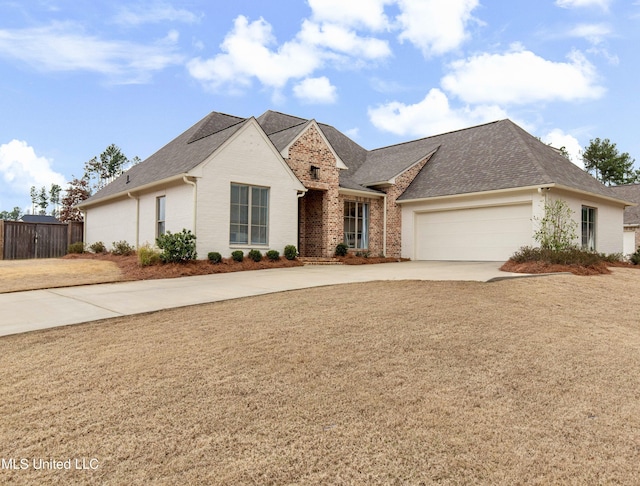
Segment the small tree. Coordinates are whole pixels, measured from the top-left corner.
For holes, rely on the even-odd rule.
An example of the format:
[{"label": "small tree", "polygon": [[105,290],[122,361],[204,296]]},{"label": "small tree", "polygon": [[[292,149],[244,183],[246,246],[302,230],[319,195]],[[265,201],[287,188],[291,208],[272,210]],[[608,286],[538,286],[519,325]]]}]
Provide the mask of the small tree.
[{"label": "small tree", "polygon": [[573,218],[574,213],[564,200],[554,200],[556,201],[546,203],[544,208],[545,214],[543,218],[533,218],[538,224],[538,228],[534,234],[534,238],[540,245],[541,249],[548,249],[556,251],[563,251],[575,247],[575,242],[577,238],[577,223]]},{"label": "small tree", "polygon": [[88,179],[84,177],[82,178],[73,177],[72,181],[68,185],[65,195],[61,202],[62,206],[61,207],[59,218],[61,222],[68,222],[83,221],[83,217],[81,211],[75,206],[85,200],[91,195]]}]

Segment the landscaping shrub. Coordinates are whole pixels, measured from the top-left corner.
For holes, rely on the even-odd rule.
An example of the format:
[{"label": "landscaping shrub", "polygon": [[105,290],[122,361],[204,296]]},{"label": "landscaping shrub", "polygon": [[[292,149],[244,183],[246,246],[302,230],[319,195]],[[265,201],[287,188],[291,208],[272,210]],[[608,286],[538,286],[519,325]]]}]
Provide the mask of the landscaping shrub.
[{"label": "landscaping shrub", "polygon": [[253,249],[248,252],[248,257],[254,261],[255,262],[260,262],[262,259],[262,253],[258,250]]},{"label": "landscaping shrub", "polygon": [[216,252],[209,252],[208,255],[208,260],[212,263],[216,264],[221,263],[222,259],[222,255],[220,253]]},{"label": "landscaping shrub", "polygon": [[195,241],[197,237],[189,230],[183,229],[181,232],[175,233],[168,231],[156,239],[156,244],[162,251],[160,257],[164,263],[182,263],[197,259],[196,245]]},{"label": "landscaping shrub", "polygon": [[280,255],[278,251],[276,250],[270,250],[266,252],[266,254],[267,258],[271,261],[277,261],[280,259]]},{"label": "landscaping shrub", "polygon": [[609,257],[597,253],[592,251],[581,249],[576,247],[572,247],[562,250],[556,250],[548,248],[523,247],[516,251],[510,259],[516,263],[539,262],[562,265],[573,265],[590,266],[605,262],[610,262]]},{"label": "landscaping shrub", "polygon": [[640,248],[638,248],[635,253],[633,253],[630,257],[630,261],[635,265],[639,265],[640,263]]},{"label": "landscaping shrub", "polygon": [[348,252],[348,246],[344,243],[340,243],[336,246],[335,251],[335,256],[342,257],[346,256]]},{"label": "landscaping shrub", "polygon": [[235,250],[237,251],[233,251],[231,254],[232,259],[237,262],[242,262],[244,258],[244,254],[243,251],[239,250]]},{"label": "landscaping shrub", "polygon": [[84,252],[84,243],[80,241],[78,242],[72,243],[72,244],[68,246],[68,253],[79,254],[85,253]]},{"label": "landscaping shrub", "polygon": [[122,256],[127,256],[133,254],[134,250],[133,246],[129,245],[126,241],[122,240],[123,241],[113,242],[112,245],[112,254]]},{"label": "landscaping shrub", "polygon": [[137,252],[139,264],[142,266],[147,266],[159,264],[161,260],[159,252],[149,244],[145,244],[139,248]]},{"label": "landscaping shrub", "polygon": [[103,242],[99,241],[90,245],[89,248],[93,253],[98,254],[103,254],[107,251],[105,246]]},{"label": "landscaping shrub", "polygon": [[533,238],[539,243],[542,249],[558,251],[571,250],[574,246],[577,239],[577,223],[573,218],[574,212],[564,200],[556,200],[545,204],[545,212],[543,218],[533,218],[538,226]]},{"label": "landscaping shrub", "polygon": [[293,245],[286,245],[284,249],[284,255],[287,260],[293,260],[297,257],[298,253],[296,247]]}]

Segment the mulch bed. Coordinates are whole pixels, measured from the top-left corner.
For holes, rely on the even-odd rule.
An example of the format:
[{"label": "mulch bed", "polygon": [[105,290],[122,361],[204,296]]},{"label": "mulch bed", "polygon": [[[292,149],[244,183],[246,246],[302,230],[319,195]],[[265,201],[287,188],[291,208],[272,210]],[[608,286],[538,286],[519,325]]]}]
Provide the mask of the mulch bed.
[{"label": "mulch bed", "polygon": [[609,263],[602,262],[598,264],[586,266],[578,265],[568,265],[552,264],[540,261],[532,262],[519,263],[509,260],[500,269],[501,271],[519,273],[539,274],[548,273],[557,273],[566,272],[581,276],[599,275],[611,273],[610,267],[636,268],[640,270],[640,266],[633,265],[625,262]]},{"label": "mulch bed", "polygon": [[[271,261],[265,257],[260,262],[256,262],[246,257],[242,262],[237,262],[228,257],[218,264],[214,264],[206,260],[198,260],[185,263],[174,263],[140,266],[137,255],[120,256],[109,253],[104,254],[84,253],[82,254],[69,254],[62,258],[69,259],[94,259],[114,262],[122,271],[124,280],[144,280],[169,278],[255,270],[274,268],[284,268],[302,266],[302,262],[297,259],[291,260],[282,257],[277,261]],[[343,264],[354,265],[373,264],[406,261],[407,259],[372,257],[367,258],[353,255],[338,258]]]},{"label": "mulch bed", "polygon": [[224,259],[220,264],[214,264],[206,260],[198,260],[185,263],[172,263],[143,266],[139,264],[137,255],[119,256],[121,255],[84,253],[84,254],[67,254],[64,259],[95,259],[115,262],[121,270],[125,280],[146,280],[223,273],[274,268],[283,268],[301,266],[303,262],[281,258],[277,261],[271,261],[266,258],[259,262],[255,262],[251,259],[245,258],[243,262],[236,262],[231,259]]}]

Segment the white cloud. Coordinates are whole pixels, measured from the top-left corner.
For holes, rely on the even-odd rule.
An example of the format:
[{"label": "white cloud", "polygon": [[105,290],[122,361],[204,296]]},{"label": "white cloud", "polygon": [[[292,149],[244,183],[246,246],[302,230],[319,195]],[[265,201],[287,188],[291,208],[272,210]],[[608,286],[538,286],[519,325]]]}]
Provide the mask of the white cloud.
[{"label": "white cloud", "polygon": [[[55,183],[65,188],[67,183],[65,177],[53,169],[51,160],[41,156],[36,155],[35,150],[24,141],[14,140],[0,146],[0,194],[7,195],[12,194],[20,198],[28,200],[30,187],[35,186],[39,188],[43,186],[49,187]],[[5,204],[4,200],[0,201],[0,205]],[[1,209],[12,209],[2,206]]]},{"label": "white cloud", "polygon": [[10,30],[0,30],[0,56],[14,58],[42,71],[88,71],[106,75],[115,83],[140,83],[148,81],[152,73],[181,62],[182,58],[174,52],[174,43],[177,39],[176,33],[170,32],[167,38],[160,40],[154,45],[146,45],[123,41],[115,41],[103,40],[95,36],[85,34],[77,24],[68,23],[54,23],[45,27]]},{"label": "white cloud", "polygon": [[388,28],[389,24],[389,20],[383,11],[386,4],[393,3],[393,0],[308,0],[308,4],[312,10],[312,16],[314,20],[323,23],[330,23],[348,27],[365,28],[374,31],[378,31]]},{"label": "white cloud", "polygon": [[328,103],[334,103],[337,99],[336,87],[331,84],[328,78],[323,76],[318,78],[307,78],[302,81],[293,88],[294,95],[303,102],[315,104]]},{"label": "white cloud", "polygon": [[551,131],[542,137],[543,142],[549,144],[555,148],[559,149],[563,147],[566,149],[572,162],[584,170],[584,164],[582,158],[582,148],[578,140],[572,135],[564,133],[563,130],[556,128]]},{"label": "white cloud", "polygon": [[569,62],[555,62],[544,59],[529,51],[519,50],[503,54],[482,54],[450,64],[450,73],[442,79],[441,84],[446,91],[469,103],[524,104],[549,101],[573,101],[600,98],[606,90],[597,84],[597,75],[595,67],[579,51],[574,51],[568,55]]},{"label": "white cloud", "polygon": [[349,30],[342,26],[335,24],[323,24],[321,25],[305,20],[298,37],[302,43],[325,48],[354,57],[361,57],[367,59],[378,59],[387,57],[391,55],[391,50],[387,42],[376,38],[359,36],[353,31]]},{"label": "white cloud", "polygon": [[222,52],[210,59],[194,58],[187,65],[190,74],[211,89],[216,90],[226,87],[232,91],[250,86],[254,77],[264,86],[274,89],[282,89],[289,80],[306,78],[329,62],[334,62],[339,64],[356,63],[360,60],[373,60],[389,56],[392,52],[386,42],[370,37],[362,37],[342,26],[331,24],[318,25],[305,19],[301,30],[293,40],[278,45],[270,24],[263,19],[251,22],[244,16],[238,16],[234,22],[234,28],[228,33],[220,47]]},{"label": "white cloud", "polygon": [[600,23],[601,24],[579,24],[567,32],[570,37],[576,37],[583,38],[594,44],[600,44],[603,40],[603,39],[611,34],[612,30],[609,25]]},{"label": "white cloud", "polygon": [[246,17],[240,16],[235,19],[233,30],[226,36],[221,47],[222,53],[210,59],[195,58],[188,63],[188,70],[192,76],[212,89],[216,90],[227,84],[234,86],[239,85],[248,88],[254,76],[264,85],[273,88],[282,88],[290,78],[297,79],[306,77],[323,64],[321,53],[314,47],[294,41],[285,43],[274,51],[268,48],[276,43],[270,24],[262,19],[250,23]]},{"label": "white cloud", "polygon": [[185,9],[177,9],[165,2],[154,2],[142,4],[121,7],[115,19],[116,23],[131,26],[138,26],[142,24],[153,23],[157,23],[167,21],[172,22],[195,23],[199,22],[201,17]]},{"label": "white cloud", "polygon": [[612,0],[556,0],[556,5],[562,8],[575,8],[594,7],[598,7],[604,10],[608,10],[610,3],[611,5]]},{"label": "white cloud", "polygon": [[368,110],[370,121],[379,129],[399,135],[409,135],[417,137],[423,137],[442,133],[492,121],[507,118],[506,112],[499,107],[485,105],[455,109],[450,106],[447,96],[440,90],[435,88],[430,90],[426,97],[417,104],[409,105],[398,102],[392,102]]},{"label": "white cloud", "polygon": [[479,4],[479,0],[449,0],[445,2],[438,0],[397,0],[402,13],[397,18],[402,31],[398,38],[402,41],[407,40],[423,51],[424,56],[444,54],[457,48],[469,37],[465,27],[472,18],[471,13]]}]

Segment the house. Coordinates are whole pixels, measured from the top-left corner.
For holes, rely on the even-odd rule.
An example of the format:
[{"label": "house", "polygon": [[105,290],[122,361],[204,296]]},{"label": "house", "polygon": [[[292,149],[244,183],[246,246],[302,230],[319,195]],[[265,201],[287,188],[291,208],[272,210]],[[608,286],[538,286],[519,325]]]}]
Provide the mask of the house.
[{"label": "house", "polygon": [[235,249],[283,250],[285,245],[296,244],[302,257],[331,257],[337,244],[344,242],[355,252],[429,260],[471,260],[504,261],[521,246],[534,244],[535,220],[543,215],[545,202],[559,198],[565,200],[574,212],[583,245],[608,253],[622,251],[623,212],[628,203],[550,147],[541,142],[508,119],[369,151],[330,125],[269,110],[258,118],[244,118],[213,112],[78,206],[85,214],[85,243],[125,241],[137,246],[149,242],[165,231],[192,230],[197,236],[197,250],[201,257],[214,250],[228,256]]},{"label": "house", "polygon": [[34,223],[44,223],[63,224],[55,217],[50,215],[46,215],[24,214],[19,220],[23,222]]},{"label": "house", "polygon": [[640,246],[640,184],[627,184],[629,185],[612,186],[611,188],[617,197],[639,204],[635,206],[630,206],[625,209],[624,216],[623,255],[629,255],[635,253]]}]

